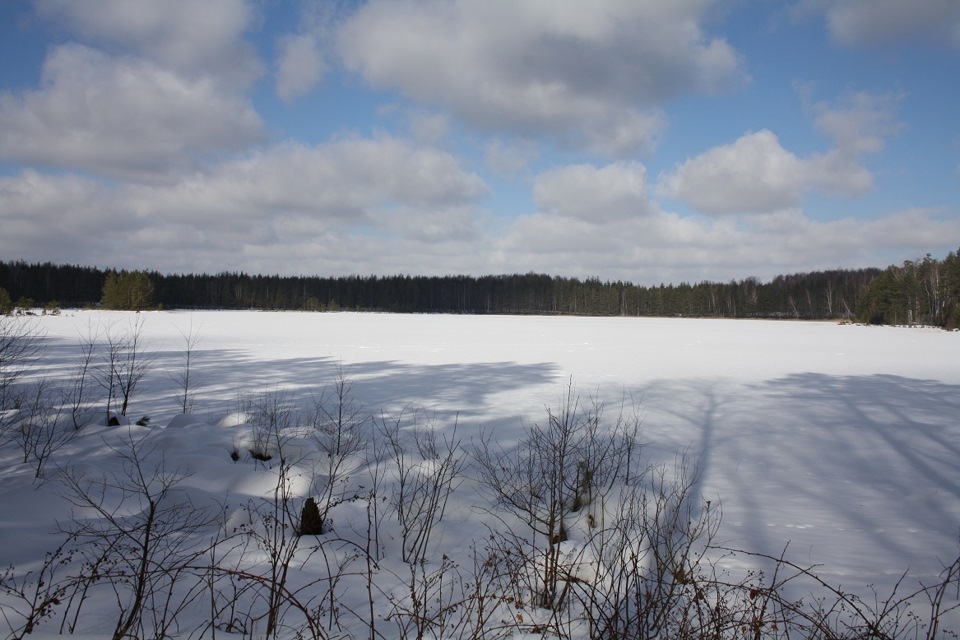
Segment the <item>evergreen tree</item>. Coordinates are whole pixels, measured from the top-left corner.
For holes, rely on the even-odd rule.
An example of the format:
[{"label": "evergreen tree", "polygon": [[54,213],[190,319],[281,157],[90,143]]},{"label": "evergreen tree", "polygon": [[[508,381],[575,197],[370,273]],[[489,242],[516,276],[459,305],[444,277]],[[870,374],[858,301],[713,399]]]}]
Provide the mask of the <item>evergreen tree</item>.
[{"label": "evergreen tree", "polygon": [[13,306],[11,298],[8,292],[5,288],[0,287],[0,315],[9,315],[13,310]]},{"label": "evergreen tree", "polygon": [[148,275],[143,272],[111,271],[107,275],[103,288],[101,303],[104,308],[119,310],[143,310],[155,307],[153,285]]}]

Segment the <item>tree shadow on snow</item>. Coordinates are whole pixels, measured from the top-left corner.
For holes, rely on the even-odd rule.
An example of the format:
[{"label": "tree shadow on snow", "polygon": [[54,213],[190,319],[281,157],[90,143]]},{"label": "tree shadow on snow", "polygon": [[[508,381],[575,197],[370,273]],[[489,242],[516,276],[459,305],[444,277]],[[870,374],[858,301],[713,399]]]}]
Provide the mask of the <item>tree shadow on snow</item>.
[{"label": "tree shadow on snow", "polygon": [[[499,393],[556,382],[560,376],[554,363],[521,364],[513,362],[426,365],[387,360],[346,364],[333,357],[313,356],[267,359],[239,350],[198,349],[191,354],[190,374],[195,410],[215,421],[221,416],[237,409],[239,397],[277,391],[293,404],[306,406],[329,390],[341,374],[348,381],[353,398],[365,412],[376,415],[382,412],[393,414],[405,408],[422,407],[445,419],[461,416],[461,421],[483,414],[488,415],[493,396]],[[183,350],[148,351],[150,361],[130,411],[166,421],[180,412],[175,397],[182,389],[185,355]],[[44,373],[66,380],[76,372],[78,353],[77,345],[50,339],[45,346]],[[511,407],[504,407],[504,414],[509,416]]]},{"label": "tree shadow on snow", "polygon": [[719,498],[724,505],[723,543],[777,555],[789,542],[793,553],[809,554],[811,562],[823,560],[834,566],[874,567],[878,575],[897,574],[909,569],[936,576],[943,562],[956,556],[960,522],[960,385],[890,375],[840,376],[804,372],[752,385],[720,380],[656,381],[642,391],[648,414],[644,432],[662,449],[654,453],[661,456],[686,445],[700,461],[706,498]]}]

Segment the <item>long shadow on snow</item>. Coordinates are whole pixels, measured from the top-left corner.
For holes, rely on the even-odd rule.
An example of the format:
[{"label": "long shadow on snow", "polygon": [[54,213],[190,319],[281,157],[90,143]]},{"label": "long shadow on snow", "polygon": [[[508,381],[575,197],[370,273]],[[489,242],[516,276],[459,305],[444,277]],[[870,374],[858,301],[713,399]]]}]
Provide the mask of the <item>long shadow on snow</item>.
[{"label": "long shadow on snow", "polygon": [[[289,401],[298,404],[308,403],[328,389],[342,371],[350,383],[353,398],[369,413],[393,413],[408,406],[422,406],[445,418],[460,414],[463,420],[487,412],[491,397],[498,393],[556,381],[561,376],[553,363],[524,364],[501,362],[461,364],[416,365],[390,360],[344,364],[331,357],[310,356],[269,359],[251,356],[241,350],[198,350],[191,357],[191,384],[196,410],[212,419],[236,409],[238,396],[281,390]],[[179,413],[175,398],[184,365],[183,350],[149,352],[150,362],[130,409],[131,415],[149,414],[160,425]],[[76,372],[77,346],[63,341],[49,340],[45,346],[44,372],[67,379]],[[510,415],[510,408],[505,406],[503,414]]]},{"label": "long shadow on snow", "polygon": [[[957,533],[960,526],[960,465],[960,385],[888,375],[844,376],[804,373],[746,386],[720,380],[656,381],[641,391],[650,415],[643,432],[654,441],[654,455],[664,456],[686,446],[699,457],[707,498],[718,497],[732,507],[725,517],[724,535],[734,535],[731,544],[776,555],[790,539],[834,540],[826,553],[850,557],[854,564],[874,562],[879,573],[904,571],[911,565],[936,574],[940,558],[947,560],[957,552]],[[712,490],[724,491],[726,495],[710,496]]]}]

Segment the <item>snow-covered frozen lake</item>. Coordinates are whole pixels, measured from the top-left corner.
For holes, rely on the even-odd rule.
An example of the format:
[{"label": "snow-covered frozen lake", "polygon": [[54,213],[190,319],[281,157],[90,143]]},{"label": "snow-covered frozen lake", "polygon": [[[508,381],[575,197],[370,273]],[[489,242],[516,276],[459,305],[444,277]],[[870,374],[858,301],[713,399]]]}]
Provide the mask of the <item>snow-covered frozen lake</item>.
[{"label": "snow-covered frozen lake", "polygon": [[[461,438],[483,426],[505,442],[517,438],[524,421],[542,421],[546,406],[557,406],[570,378],[581,396],[595,395],[614,408],[624,401],[640,404],[648,459],[667,463],[684,451],[700,460],[704,497],[722,503],[721,543],[744,549],[777,555],[789,543],[788,557],[802,565],[822,565],[818,573],[834,585],[891,587],[905,570],[920,580],[933,579],[958,552],[960,509],[960,334],[933,329],[855,326],[824,322],[622,318],[396,315],[358,313],[158,312],[145,314],[144,337],[156,356],[130,413],[151,415],[151,425],[163,426],[180,411],[172,398],[172,375],[181,365],[185,332],[200,336],[194,355],[195,412],[215,420],[232,410],[240,393],[280,387],[305,397],[328,383],[339,365],[347,373],[357,396],[371,413],[395,412],[406,406],[423,405],[441,422],[457,418]],[[53,370],[75,358],[79,338],[93,327],[124,326],[132,313],[66,310],[61,316],[40,318]],[[0,528],[0,548],[16,533]]]}]

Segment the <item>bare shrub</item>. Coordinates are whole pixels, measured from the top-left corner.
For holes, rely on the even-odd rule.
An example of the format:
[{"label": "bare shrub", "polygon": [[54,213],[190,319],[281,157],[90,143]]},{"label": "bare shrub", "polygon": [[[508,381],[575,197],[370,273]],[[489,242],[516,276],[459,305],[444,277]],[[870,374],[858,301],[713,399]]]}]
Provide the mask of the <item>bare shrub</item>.
[{"label": "bare shrub", "polygon": [[107,395],[107,414],[108,421],[116,399],[120,404],[120,415],[126,416],[130,402],[133,398],[155,355],[145,351],[145,316],[138,312],[124,331],[117,333],[110,327],[104,332],[105,350],[95,371],[95,377]]},{"label": "bare shrub", "polygon": [[7,442],[11,435],[9,431],[10,427],[21,419],[19,412],[28,392],[19,387],[18,383],[29,371],[43,351],[42,334],[34,319],[17,316],[0,315],[0,444]]},{"label": "bare shrub", "polygon": [[612,422],[605,421],[603,404],[598,401],[583,405],[571,382],[566,388],[558,411],[547,408],[547,425],[533,424],[524,428],[524,437],[518,446],[509,450],[494,442],[490,433],[483,434],[475,453],[482,486],[486,489],[495,510],[508,512],[525,526],[524,533],[508,529],[508,537],[518,545],[534,550],[537,557],[527,558],[537,583],[531,585],[535,605],[551,609],[560,606],[565,592],[563,585],[569,572],[564,547],[573,520],[583,521],[590,529],[602,521],[605,497],[617,483],[629,480],[637,463],[634,459],[639,452],[637,437],[639,418],[636,412],[628,415],[622,410]]},{"label": "bare shrub", "polygon": [[8,395],[17,381],[25,374],[42,353],[42,340],[43,336],[35,320],[30,318],[0,315],[0,401],[4,401],[0,409],[7,409],[10,397]]},{"label": "bare shrub", "polygon": [[194,568],[202,550],[196,547],[194,536],[215,521],[216,515],[192,503],[184,493],[175,490],[185,476],[178,469],[170,470],[163,459],[145,441],[128,436],[121,447],[110,447],[122,462],[122,472],[91,477],[67,468],[62,475],[63,496],[75,509],[71,521],[62,525],[62,530],[78,543],[77,552],[83,563],[82,579],[69,600],[73,620],[68,629],[74,631],[89,590],[101,587],[109,589],[116,606],[116,620],[112,634],[115,640],[133,635],[140,637],[167,637],[177,624],[180,611],[190,602],[202,583]]},{"label": "bare shrub", "polygon": [[[282,458],[265,470],[275,477],[272,494],[264,499],[249,501],[246,508],[247,518],[226,540],[240,542],[233,547],[240,553],[236,566],[228,569],[221,566],[214,570],[229,576],[231,582],[244,585],[243,590],[249,595],[246,612],[239,617],[246,622],[241,626],[252,631],[250,635],[275,638],[284,630],[314,638],[327,637],[321,618],[326,612],[328,629],[339,625],[335,589],[349,565],[363,553],[356,544],[339,538],[322,538],[302,535],[302,528],[298,516],[302,499],[297,493],[296,486],[308,486],[303,470],[289,458]],[[311,577],[298,570],[312,558],[326,567],[326,573]],[[291,610],[300,613],[300,625],[288,623],[286,614]]]},{"label": "bare shrub", "polygon": [[612,502],[604,527],[593,530],[565,565],[571,573],[565,581],[580,616],[586,622],[590,637],[636,638],[659,637],[702,637],[690,634],[691,627],[709,627],[723,600],[708,599],[705,587],[713,568],[706,554],[719,526],[719,511],[717,507],[701,500],[697,488],[699,476],[695,465],[682,457],[671,470],[662,467],[649,470],[647,474],[624,485]]},{"label": "bare shrub", "polygon": [[251,434],[249,452],[256,461],[266,462],[282,454],[283,442],[291,436],[291,429],[297,425],[299,411],[289,400],[284,390],[265,390],[241,399],[243,410],[250,418]]},{"label": "bare shrub", "polygon": [[0,574],[0,594],[6,597],[0,603],[0,613],[9,630],[8,638],[20,639],[37,631],[41,624],[54,617],[63,604],[66,595],[72,587],[72,580],[61,576],[61,569],[73,561],[69,548],[73,542],[72,538],[67,538],[57,549],[46,554],[39,570],[18,574],[15,567],[11,565]]},{"label": "bare shrub", "polygon": [[195,353],[200,343],[199,332],[195,330],[191,321],[190,327],[186,332],[179,331],[183,340],[182,367],[171,376],[177,387],[177,402],[183,414],[191,413],[196,392],[197,381],[194,364]]},{"label": "bare shrub", "polygon": [[96,358],[100,343],[101,331],[98,325],[95,329],[92,325],[87,327],[87,333],[79,338],[79,353],[75,372],[66,391],[65,403],[69,409],[72,424],[75,430],[79,430],[87,420],[87,413],[93,404],[98,402],[103,398],[95,393],[97,369]]},{"label": "bare shrub", "polygon": [[76,430],[68,422],[66,405],[66,392],[56,388],[48,379],[41,379],[32,385],[22,394],[20,411],[10,430],[13,438],[23,452],[23,463],[30,463],[34,469],[36,479],[43,479],[48,460],[76,435]]},{"label": "bare shrub", "polygon": [[425,561],[432,534],[445,515],[446,506],[450,495],[459,483],[465,458],[457,434],[457,424],[455,420],[449,434],[440,434],[436,425],[418,412],[414,412],[412,428],[404,428],[404,412],[390,423],[383,417],[378,426],[386,444],[386,452],[396,480],[394,489],[393,504],[401,530],[401,555],[404,562],[415,563]]},{"label": "bare shrub", "polygon": [[348,499],[358,499],[363,492],[350,484],[353,473],[358,470],[372,441],[371,419],[354,396],[352,386],[346,371],[338,364],[334,379],[319,397],[315,398],[305,425],[317,448],[317,454],[313,468],[313,487],[321,530],[325,532],[330,510]]}]

